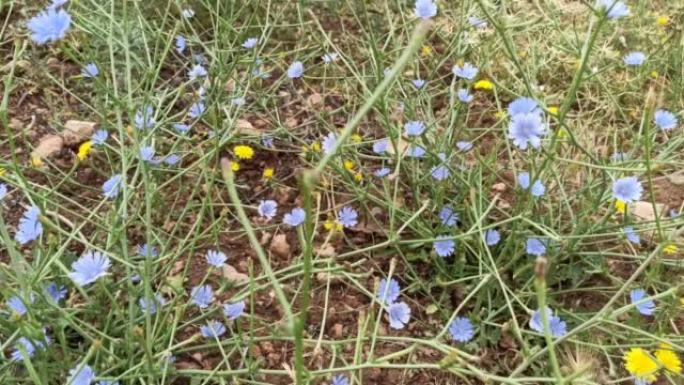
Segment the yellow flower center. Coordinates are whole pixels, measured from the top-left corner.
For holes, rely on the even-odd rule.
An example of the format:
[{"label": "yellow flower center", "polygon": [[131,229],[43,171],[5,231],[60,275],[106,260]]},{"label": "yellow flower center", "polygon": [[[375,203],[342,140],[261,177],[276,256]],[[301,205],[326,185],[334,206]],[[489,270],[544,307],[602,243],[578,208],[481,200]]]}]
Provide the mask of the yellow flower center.
[{"label": "yellow flower center", "polygon": [[80,145],[78,150],[77,157],[79,161],[83,161],[87,156],[90,152],[92,147],[92,140],[91,142],[90,140],[85,142]]},{"label": "yellow flower center", "polygon": [[250,146],[244,145],[238,145],[233,148],[234,153],[238,158],[243,159],[251,159],[254,155],[254,151]]}]

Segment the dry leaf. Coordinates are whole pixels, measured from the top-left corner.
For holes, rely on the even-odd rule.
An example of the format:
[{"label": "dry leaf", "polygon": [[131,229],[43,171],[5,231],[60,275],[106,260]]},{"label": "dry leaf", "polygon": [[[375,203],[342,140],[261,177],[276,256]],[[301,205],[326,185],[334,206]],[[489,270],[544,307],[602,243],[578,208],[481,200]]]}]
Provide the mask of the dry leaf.
[{"label": "dry leaf", "polygon": [[330,244],[326,244],[325,246],[316,248],[315,249],[314,251],[317,256],[324,257],[333,257],[337,255],[336,252],[335,248]]},{"label": "dry leaf", "polygon": [[249,276],[245,274],[238,272],[235,268],[231,266],[226,264],[224,265],[222,270],[222,274],[227,280],[238,283],[244,283],[249,281]]},{"label": "dry leaf", "polygon": [[275,254],[281,257],[286,257],[290,255],[291,251],[290,245],[287,241],[285,234],[279,234],[274,236],[268,249]]},{"label": "dry leaf", "polygon": [[93,122],[73,120],[70,120],[65,123],[65,129],[62,133],[63,140],[66,146],[72,146],[88,140],[93,134],[96,125],[97,124]]},{"label": "dry leaf", "polygon": [[505,183],[497,183],[492,186],[492,190],[494,191],[501,192],[505,191],[506,189],[507,188]]},{"label": "dry leaf", "polygon": [[673,184],[678,185],[684,185],[684,170],[682,170],[669,175],[667,175],[667,179]]},{"label": "dry leaf", "polygon": [[311,106],[313,107],[322,105],[324,99],[323,96],[318,93],[315,93],[310,95],[307,99],[307,103]]},{"label": "dry leaf", "polygon": [[244,119],[238,119],[235,126],[236,132],[236,133],[240,134],[251,135],[260,135],[261,131],[257,129],[248,121]]},{"label": "dry leaf", "polygon": [[399,138],[399,140],[395,142],[394,143],[390,141],[389,145],[387,148],[387,152],[392,155],[399,153],[399,154],[403,154],[408,146],[408,142],[406,142],[403,138]]},{"label": "dry leaf", "polygon": [[60,152],[64,144],[64,140],[60,136],[54,135],[45,135],[40,141],[38,145],[35,149],[32,154],[33,157],[41,159],[44,159],[57,153]]}]

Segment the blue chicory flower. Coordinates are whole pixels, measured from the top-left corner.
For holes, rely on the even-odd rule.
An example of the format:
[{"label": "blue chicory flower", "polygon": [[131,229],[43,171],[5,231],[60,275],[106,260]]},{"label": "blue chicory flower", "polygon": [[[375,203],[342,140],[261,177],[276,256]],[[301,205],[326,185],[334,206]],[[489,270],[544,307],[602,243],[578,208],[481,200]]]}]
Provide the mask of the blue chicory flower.
[{"label": "blue chicory flower", "polygon": [[54,282],[48,282],[44,288],[44,292],[47,298],[51,300],[56,303],[65,298],[66,298],[67,291],[65,287]]},{"label": "blue chicory flower", "polygon": [[443,206],[440,210],[438,216],[443,225],[447,226],[452,227],[456,225],[459,219],[459,215],[449,206]]},{"label": "blue chicory flower", "polygon": [[485,243],[489,246],[493,246],[499,243],[500,239],[501,239],[500,234],[497,230],[493,229],[490,229],[485,232]]},{"label": "blue chicory flower", "polygon": [[452,69],[453,74],[458,77],[468,80],[472,80],[478,75],[479,69],[470,63],[466,62],[461,66],[455,65]]},{"label": "blue chicory flower", "polygon": [[635,232],[634,228],[630,226],[623,227],[623,231],[627,240],[634,244],[639,245],[640,243],[640,238],[639,234]]},{"label": "blue chicory flower", "polygon": [[458,317],[453,320],[449,326],[449,331],[453,340],[455,341],[464,343],[469,341],[473,338],[475,333],[474,328],[471,321],[467,318],[463,317]]},{"label": "blue chicory flower", "polygon": [[187,44],[187,42],[184,36],[179,34],[175,38],[175,45],[176,51],[180,54],[181,54],[185,51]]},{"label": "blue chicory flower", "polygon": [[527,97],[519,97],[510,103],[507,109],[510,116],[514,116],[520,114],[526,114],[533,113],[540,114],[541,110],[538,103],[534,99]]},{"label": "blue chicory flower", "polygon": [[105,143],[105,142],[108,138],[108,133],[107,131],[103,129],[98,129],[91,137],[91,141],[93,145],[101,145]]},{"label": "blue chicory flower", "polygon": [[213,288],[209,285],[204,285],[202,286],[198,286],[194,287],[191,291],[191,302],[197,306],[201,309],[207,308],[210,305],[214,298],[213,293]]},{"label": "blue chicory flower", "polygon": [[78,259],[72,264],[72,271],[67,275],[72,279],[76,285],[81,287],[94,282],[101,277],[105,276],[111,264],[109,258],[102,253],[97,251],[87,251]]},{"label": "blue chicory flower", "polygon": [[143,313],[148,313],[152,315],[156,314],[159,307],[163,307],[167,302],[165,298],[159,293],[156,293],[152,299],[145,297],[141,297],[138,302],[140,308]]},{"label": "blue chicory flower", "polygon": [[294,79],[302,77],[304,73],[304,67],[303,63],[299,61],[294,61],[290,66],[287,71],[287,75],[290,79]]},{"label": "blue chicory flower", "polygon": [[415,88],[418,89],[422,89],[426,83],[426,81],[422,79],[418,78],[411,81]]},{"label": "blue chicory flower", "polygon": [[387,312],[389,317],[390,327],[394,329],[403,329],[405,325],[409,322],[410,318],[411,310],[407,304],[403,302],[395,302],[388,306]]},{"label": "blue chicory flower", "polygon": [[201,333],[204,338],[209,338],[214,339],[219,337],[225,334],[226,330],[225,326],[220,322],[215,320],[207,322],[207,324],[200,327]]},{"label": "blue chicory flower", "polygon": [[373,175],[379,178],[382,178],[390,174],[391,170],[390,168],[384,167],[374,171]]},{"label": "blue chicory flower", "polygon": [[473,101],[474,97],[473,95],[469,93],[468,89],[462,88],[457,91],[457,96],[459,100],[460,101],[467,104]]},{"label": "blue chicory flower", "polygon": [[649,316],[653,315],[656,307],[655,302],[647,296],[646,290],[638,288],[640,289],[635,289],[630,292],[630,299],[632,304],[642,301],[644,301],[636,305],[636,308],[640,314]]},{"label": "blue chicory flower", "polygon": [[400,284],[393,278],[388,281],[387,279],[382,279],[379,284],[376,292],[376,296],[379,301],[383,304],[389,305],[395,302],[398,298],[400,294]]},{"label": "blue chicory flower", "polygon": [[451,239],[447,239],[450,237],[447,235],[441,235],[436,237],[436,238],[433,242],[433,247],[437,255],[441,257],[447,257],[453,254],[455,249],[455,240]]},{"label": "blue chicory flower", "polygon": [[243,42],[242,47],[246,49],[252,49],[256,46],[258,42],[258,38],[254,37],[252,37],[247,39]]},{"label": "blue chicory flower", "polygon": [[332,152],[337,142],[337,136],[334,132],[329,132],[324,138],[322,142],[322,149],[325,154],[328,154]]},{"label": "blue chicory flower", "polygon": [[437,15],[437,6],[434,0],[416,0],[415,5],[415,9],[414,9],[416,17],[424,19],[429,19]]},{"label": "blue chicory flower", "polygon": [[386,152],[389,145],[389,139],[385,138],[379,140],[374,143],[372,148],[374,153],[379,154],[383,154]]},{"label": "blue chicory flower", "polygon": [[405,131],[405,135],[410,136],[417,136],[421,135],[424,131],[425,130],[425,126],[424,122],[420,121],[409,121],[411,122],[407,122],[404,126]]},{"label": "blue chicory flower", "polygon": [[523,150],[526,150],[530,144],[533,148],[539,148],[541,144],[541,137],[546,134],[546,128],[539,113],[521,113],[512,116],[508,129],[508,138],[513,140],[514,145]]},{"label": "blue chicory flower", "polygon": [[223,312],[226,317],[230,320],[234,320],[238,318],[243,315],[246,304],[244,300],[238,302],[226,304],[223,305]]},{"label": "blue chicory flower", "polygon": [[189,109],[187,114],[189,118],[193,119],[200,118],[204,113],[206,109],[204,102],[200,100],[192,104]]},{"label": "blue chicory flower", "polygon": [[156,123],[154,116],[154,111],[153,107],[148,105],[142,109],[137,111],[134,117],[134,124],[136,128],[142,130],[149,129],[153,128]]},{"label": "blue chicory flower", "polygon": [[645,54],[641,52],[635,51],[636,52],[631,52],[626,55],[623,57],[623,61],[626,65],[633,66],[640,66],[644,63],[646,59],[646,55]]},{"label": "blue chicory flower", "polygon": [[546,246],[544,242],[538,238],[528,238],[526,242],[526,253],[531,255],[538,256],[538,257],[543,256],[546,251]]},{"label": "blue chicory flower", "polygon": [[270,220],[276,215],[278,205],[275,201],[271,200],[261,200],[257,208],[258,214],[263,218]]},{"label": "blue chicory flower", "polygon": [[146,162],[150,162],[152,161],[155,154],[155,150],[153,146],[144,146],[142,147],[141,147],[139,152],[139,156],[141,160]]},{"label": "blue chicory flower", "polygon": [[640,183],[636,177],[625,177],[615,181],[613,184],[612,190],[614,198],[621,200],[627,203],[631,203],[640,200],[643,190],[643,188]]},{"label": "blue chicory flower", "polygon": [[43,228],[39,218],[41,214],[40,209],[35,206],[30,206],[24,213],[22,218],[20,219],[14,239],[22,245],[24,245],[39,238],[43,232]]},{"label": "blue chicory flower", "polygon": [[607,17],[612,20],[624,17],[629,16],[630,12],[628,7],[626,6],[624,2],[616,0],[598,0],[599,7],[604,9],[607,13]]},{"label": "blue chicory flower", "polygon": [[27,27],[31,33],[31,39],[39,45],[43,45],[49,42],[54,42],[64,38],[71,24],[71,15],[64,10],[50,7],[28,20]]},{"label": "blue chicory flower", "polygon": [[678,123],[678,119],[672,112],[662,109],[657,109],[654,114],[654,121],[655,125],[659,128],[664,131],[669,131],[677,127]]},{"label": "blue chicory flower", "polygon": [[220,251],[216,250],[209,250],[206,254],[206,259],[208,264],[214,267],[218,268],[222,267],[225,263],[227,259],[227,258],[226,254]]},{"label": "blue chicory flower", "polygon": [[[549,331],[551,335],[556,338],[564,336],[567,332],[567,326],[566,322],[559,317],[553,314],[553,310],[547,307],[545,309],[547,316],[549,327]],[[533,311],[533,313],[529,323],[530,328],[533,330],[543,334],[544,332],[544,328],[542,320],[542,316],[540,310]]]},{"label": "blue chicory flower", "polygon": [[82,68],[81,72],[81,76],[87,78],[93,78],[98,76],[99,74],[99,70],[96,64],[94,63],[88,63]]},{"label": "blue chicory flower", "polygon": [[296,227],[302,224],[305,220],[306,214],[304,209],[298,207],[293,209],[292,209],[290,213],[286,213],[283,218],[283,223],[292,227]]},{"label": "blue chicory flower", "polygon": [[208,73],[206,69],[200,64],[195,64],[188,72],[188,77],[190,81],[200,78],[206,77]]},{"label": "blue chicory flower", "polygon": [[69,372],[69,376],[67,380],[66,384],[73,385],[91,385],[91,384],[96,376],[94,371],[89,365],[85,364],[72,369]]},{"label": "blue chicory flower", "polygon": [[350,228],[356,226],[358,222],[358,215],[357,211],[353,208],[349,206],[343,206],[338,212],[338,220],[341,225],[346,228]]},{"label": "blue chicory flower", "polygon": [[337,60],[338,56],[338,54],[334,52],[330,52],[332,53],[327,53],[322,56],[321,59],[323,60],[324,64],[329,64]]},{"label": "blue chicory flower", "polygon": [[331,381],[331,385],[349,385],[349,381],[347,377],[343,375],[337,375],[333,377]]}]

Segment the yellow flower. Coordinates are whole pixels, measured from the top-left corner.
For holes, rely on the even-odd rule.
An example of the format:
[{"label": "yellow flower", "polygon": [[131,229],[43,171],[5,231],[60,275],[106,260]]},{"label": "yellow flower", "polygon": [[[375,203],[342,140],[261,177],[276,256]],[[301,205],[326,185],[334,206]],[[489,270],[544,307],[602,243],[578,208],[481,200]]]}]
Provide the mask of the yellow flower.
[{"label": "yellow flower", "polygon": [[642,348],[633,348],[624,354],[625,369],[631,374],[638,378],[651,382],[655,381],[657,376],[656,375],[660,365]]},{"label": "yellow flower", "polygon": [[552,115],[557,115],[559,111],[559,108],[556,106],[549,106],[548,108],[548,112]]},{"label": "yellow flower", "polygon": [[683,309],[684,307],[684,297],[679,299],[680,305]]},{"label": "yellow flower", "polygon": [[682,370],[681,361],[675,352],[671,350],[671,347],[665,344],[661,344],[660,348],[655,351],[654,355],[662,367],[671,373],[680,374]]},{"label": "yellow flower", "polygon": [[426,57],[430,56],[432,52],[432,48],[428,45],[423,45],[421,49],[421,55],[422,57]]},{"label": "yellow flower", "polygon": [[132,135],[133,135],[134,131],[134,129],[132,125],[128,125],[126,128],[126,130],[127,134]]},{"label": "yellow flower", "polygon": [[6,173],[6,169],[5,169],[1,167],[0,168],[0,177],[4,176]]},{"label": "yellow flower", "polygon": [[502,111],[497,111],[495,114],[495,116],[497,120],[502,120],[506,118],[507,114],[508,113],[504,110],[500,110]]},{"label": "yellow flower", "polygon": [[233,148],[234,153],[238,158],[243,159],[250,159],[252,158],[254,154],[254,150],[249,146],[245,145],[238,145]]},{"label": "yellow flower", "polygon": [[231,169],[234,172],[236,172],[240,170],[240,164],[237,162],[236,162],[230,161]]},{"label": "yellow flower", "polygon": [[657,79],[659,75],[657,71],[656,72],[655,70],[651,72],[650,75],[653,79]]},{"label": "yellow flower", "polygon": [[485,80],[481,80],[477,81],[474,85],[474,88],[477,89],[489,90],[493,89],[494,85],[491,81],[484,79]]},{"label": "yellow flower", "polygon": [[311,151],[315,152],[319,152],[321,151],[321,147],[319,142],[316,141],[311,144]]},{"label": "yellow flower", "polygon": [[83,142],[79,147],[77,155],[78,160],[83,161],[87,156],[90,152],[92,147],[92,141],[88,140],[90,141]]},{"label": "yellow flower", "polygon": [[34,156],[31,157],[31,164],[34,168],[38,168],[42,167],[44,163],[40,157],[34,155]]},{"label": "yellow flower", "polygon": [[274,173],[274,169],[271,167],[265,167],[263,171],[263,178],[265,179],[269,179],[273,177]]},{"label": "yellow flower", "polygon": [[350,139],[354,143],[360,143],[362,140],[362,136],[358,134],[353,134]]},{"label": "yellow flower", "polygon": [[344,164],[344,168],[349,171],[353,170],[354,166],[354,165],[353,161],[349,160],[346,160],[342,163]]},{"label": "yellow flower", "polygon": [[663,252],[666,254],[676,254],[678,251],[678,247],[674,244],[668,244],[663,248]]},{"label": "yellow flower", "polygon": [[618,199],[618,200],[615,201],[615,207],[618,213],[623,214],[625,213],[626,209],[626,203],[623,201]]},{"label": "yellow flower", "polygon": [[363,179],[363,174],[360,172],[358,172],[354,174],[354,178],[357,182],[361,182]]},{"label": "yellow flower", "polygon": [[669,17],[665,15],[661,15],[663,16],[659,16],[656,20],[657,25],[662,26],[666,26],[669,22]]},{"label": "yellow flower", "polygon": [[562,128],[558,130],[556,134],[559,139],[564,139],[568,137],[569,136],[568,131]]},{"label": "yellow flower", "polygon": [[333,219],[328,219],[324,224],[324,228],[329,231],[342,231],[343,227],[341,223],[331,220]]}]

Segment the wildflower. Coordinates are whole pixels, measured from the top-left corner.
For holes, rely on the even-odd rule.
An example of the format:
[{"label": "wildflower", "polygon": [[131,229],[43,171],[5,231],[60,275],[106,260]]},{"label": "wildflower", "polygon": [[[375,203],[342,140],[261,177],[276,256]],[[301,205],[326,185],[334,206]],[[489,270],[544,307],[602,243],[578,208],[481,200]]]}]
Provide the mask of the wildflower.
[{"label": "wildflower", "polygon": [[200,330],[203,337],[208,338],[217,338],[225,334],[226,330],[225,326],[221,322],[217,321],[210,321],[205,325],[201,326]]},{"label": "wildflower", "polygon": [[545,243],[541,240],[537,238],[528,238],[526,242],[526,253],[537,256],[543,256],[546,251],[546,247]]},{"label": "wildflower", "polygon": [[187,43],[185,37],[182,35],[177,35],[175,38],[175,45],[176,51],[180,54],[181,54],[185,51]]},{"label": "wildflower", "polygon": [[462,88],[457,91],[457,96],[460,101],[467,104],[473,101],[474,97],[472,94],[470,94],[468,90],[464,88]]},{"label": "wildflower", "polygon": [[234,154],[240,159],[252,159],[254,152],[253,148],[247,145],[238,145],[233,148],[233,149]]},{"label": "wildflower", "polygon": [[494,88],[494,84],[490,81],[485,79],[481,80],[480,80],[475,83],[474,82],[473,88],[477,90],[479,89],[486,90],[490,90]]},{"label": "wildflower", "polygon": [[287,71],[287,76],[292,79],[294,79],[302,77],[304,72],[304,67],[303,63],[299,61],[294,61],[290,66]]},{"label": "wildflower", "polygon": [[81,71],[81,76],[86,78],[90,78],[97,77],[99,74],[99,70],[95,63],[89,63],[85,65]]},{"label": "wildflower", "polygon": [[666,15],[662,15],[657,17],[656,22],[657,25],[662,27],[666,26],[669,22],[670,18]]},{"label": "wildflower", "polygon": [[257,208],[258,214],[263,218],[270,220],[276,215],[278,205],[275,201],[271,200],[261,200]]},{"label": "wildflower", "polygon": [[71,15],[62,9],[48,8],[30,19],[27,23],[27,27],[31,33],[31,39],[38,44],[41,45],[51,42],[57,41],[65,37],[66,33],[70,26],[71,22]]},{"label": "wildflower", "polygon": [[615,0],[598,0],[598,5],[606,11],[607,11],[607,17],[610,19],[617,19],[623,17],[629,16],[630,12],[628,7],[621,1]]},{"label": "wildflower", "polygon": [[418,78],[411,81],[415,88],[417,89],[421,89],[425,85],[426,81],[422,79]]},{"label": "wildflower", "polygon": [[170,154],[163,158],[163,162],[168,165],[171,166],[176,164],[181,160],[181,156],[176,154]]},{"label": "wildflower", "polygon": [[628,241],[629,241],[634,244],[639,245],[640,243],[640,238],[638,234],[634,231],[633,227],[629,226],[623,227],[623,231]]},{"label": "wildflower", "polygon": [[239,107],[243,106],[246,102],[244,97],[236,97],[231,100],[231,104],[235,105],[235,106]]},{"label": "wildflower", "polygon": [[432,48],[428,45],[423,45],[421,48],[421,56],[424,57],[429,57],[432,53]]},{"label": "wildflower", "polygon": [[338,56],[338,54],[334,52],[330,53],[328,53],[324,54],[321,58],[325,64],[329,64],[337,60]]},{"label": "wildflower", "polygon": [[[547,320],[549,325],[549,331],[552,336],[557,338],[564,336],[567,332],[567,326],[566,322],[559,317],[553,314],[552,309],[546,306],[545,311],[547,316]],[[534,311],[530,320],[529,325],[531,329],[540,333],[544,333],[544,328],[542,320],[542,316],[539,309]]]},{"label": "wildflower", "polygon": [[250,49],[255,48],[258,42],[258,38],[254,37],[246,39],[241,46],[246,49]]},{"label": "wildflower", "polygon": [[[646,291],[642,289],[635,289],[630,292],[630,299],[632,304],[639,302],[636,306],[637,309],[640,314],[649,316],[654,314],[655,308],[655,302],[647,297],[646,296]],[[646,300],[642,302],[645,298]]]},{"label": "wildflower", "polygon": [[448,239],[449,235],[441,235],[436,237],[436,238],[433,242],[433,247],[437,255],[441,257],[447,257],[453,254],[455,249],[455,241],[452,239]]},{"label": "wildflower", "polygon": [[389,139],[385,138],[379,140],[374,143],[372,148],[374,153],[378,154],[382,154],[386,152],[389,145]]},{"label": "wildflower", "polygon": [[191,105],[188,111],[188,117],[192,119],[195,119],[201,117],[204,113],[206,109],[204,102],[200,101],[197,101]]},{"label": "wildflower", "polygon": [[499,243],[501,236],[500,238],[500,234],[497,230],[493,229],[492,229],[485,231],[485,243],[489,246],[493,246]]},{"label": "wildflower", "polygon": [[195,16],[195,12],[193,9],[189,8],[186,8],[181,11],[182,18],[183,17],[189,19]]},{"label": "wildflower", "polygon": [[157,247],[152,246],[147,243],[136,246],[138,247],[137,248],[137,254],[143,257],[151,258],[156,257],[158,256],[158,252],[156,248]]},{"label": "wildflower", "polygon": [[286,213],[283,218],[283,223],[287,225],[295,227],[301,225],[305,220],[306,214],[304,209],[298,207],[293,209],[292,209],[290,213]]},{"label": "wildflower", "polygon": [[656,374],[659,368],[658,364],[643,348],[632,348],[624,354],[625,369],[631,374],[637,378],[648,382],[652,382],[656,380]]},{"label": "wildflower", "polygon": [[459,215],[449,206],[443,206],[440,210],[438,216],[443,225],[447,226],[452,227],[456,225],[459,219]]},{"label": "wildflower", "polygon": [[33,357],[37,347],[38,348],[43,349],[44,347],[43,343],[37,342],[32,341],[25,337],[20,337],[15,345],[15,348],[10,357],[10,361],[16,362],[21,360],[25,357],[19,347],[21,346],[26,352],[27,357]]},{"label": "wildflower", "polygon": [[392,70],[391,68],[385,68],[383,71],[383,75],[384,77],[388,77],[391,74]]},{"label": "wildflower", "polygon": [[415,5],[415,9],[414,9],[416,17],[421,18],[425,20],[434,17],[437,13],[437,6],[434,0],[416,0]]},{"label": "wildflower", "polygon": [[660,129],[664,131],[668,131],[674,129],[678,124],[678,120],[676,116],[672,112],[662,109],[657,109],[654,114],[654,122]]},{"label": "wildflower", "polygon": [[541,137],[545,135],[546,131],[546,128],[542,121],[542,117],[536,113],[520,113],[512,116],[508,130],[508,138],[513,140],[513,143],[520,149],[525,150],[528,148],[528,144],[535,148],[539,148],[541,144]]},{"label": "wildflower", "polygon": [[273,177],[274,173],[274,169],[271,167],[267,167],[263,169],[262,176],[265,179],[270,179]]},{"label": "wildflower", "polygon": [[199,286],[194,287],[191,291],[191,299],[192,303],[196,305],[201,309],[207,308],[213,301],[213,288],[209,285],[205,285]]},{"label": "wildflower", "polygon": [[155,151],[153,146],[144,146],[142,147],[141,147],[139,152],[139,156],[141,160],[146,162],[150,162],[152,161],[155,154]]},{"label": "wildflower", "polygon": [[66,5],[67,0],[52,0],[50,4],[49,3],[48,8],[51,8],[56,9],[62,7],[65,3]]},{"label": "wildflower", "polygon": [[4,199],[8,192],[8,189],[6,184],[2,183],[0,183],[0,201]]},{"label": "wildflower", "polygon": [[465,62],[462,67],[455,65],[452,69],[452,73],[456,76],[468,80],[472,80],[478,75],[479,69],[468,62]]},{"label": "wildflower", "polygon": [[672,244],[668,244],[663,248],[663,252],[666,254],[676,254],[678,250],[678,248],[676,245]]},{"label": "wildflower", "polygon": [[356,210],[349,206],[343,206],[338,212],[338,221],[342,226],[346,228],[350,228],[356,226],[358,222],[358,214]]},{"label": "wildflower", "polygon": [[460,151],[465,152],[470,151],[473,147],[473,146],[472,142],[466,141],[458,141],[456,144],[456,146]]},{"label": "wildflower", "polygon": [[661,344],[661,345],[654,353],[654,355],[659,364],[666,370],[672,373],[677,374],[681,374],[682,370],[681,361],[677,354],[673,351],[671,347],[665,344]]},{"label": "wildflower", "polygon": [[645,62],[646,58],[645,54],[641,52],[635,51],[636,52],[631,52],[626,55],[623,57],[623,61],[626,65],[633,66],[640,66]]},{"label": "wildflower", "polygon": [[41,213],[39,208],[35,206],[31,206],[24,212],[23,216],[19,221],[18,227],[14,239],[22,245],[24,245],[39,238],[43,232],[43,228],[40,222],[39,217]]},{"label": "wildflower", "polygon": [[141,110],[137,111],[134,117],[134,123],[137,128],[142,130],[147,129],[153,128],[157,121],[154,118],[154,111],[152,107],[148,105]]},{"label": "wildflower", "polygon": [[322,144],[322,149],[325,154],[327,154],[331,153],[334,149],[337,142],[337,135],[331,132],[323,139]]},{"label": "wildflower", "polygon": [[626,210],[626,204],[624,201],[617,199],[615,202],[615,207],[617,212],[621,214],[624,214]]},{"label": "wildflower", "polygon": [[[7,300],[6,304],[8,308],[12,310],[12,312],[17,314],[21,316],[25,315],[28,311],[26,304],[22,298],[18,296],[13,296]],[[33,303],[35,299],[35,295],[31,292],[28,297],[29,305]]]},{"label": "wildflower", "polygon": [[69,377],[67,380],[66,384],[73,385],[90,385],[93,381],[96,376],[94,370],[90,366],[86,365],[82,365],[70,370],[69,373]]},{"label": "wildflower", "polygon": [[342,375],[337,375],[333,377],[331,381],[331,385],[349,385],[349,381],[347,377]]},{"label": "wildflower", "polygon": [[244,312],[246,305],[245,301],[244,300],[237,302],[223,305],[223,311],[225,316],[230,320],[234,320],[241,316]]},{"label": "wildflower", "polygon": [[231,160],[230,164],[231,170],[234,172],[236,172],[240,170],[240,164],[237,162],[232,162]]},{"label": "wildflower", "polygon": [[49,282],[44,288],[44,292],[46,296],[54,302],[57,303],[66,297],[67,291],[65,287],[53,282]]},{"label": "wildflower", "polygon": [[407,156],[417,158],[423,158],[426,152],[424,148],[418,145],[412,144],[408,147],[407,154]]},{"label": "wildflower", "polygon": [[[531,194],[536,197],[542,197],[545,191],[545,188],[542,183],[538,178],[533,184],[530,190]],[[523,172],[518,174],[517,179],[519,186],[525,190],[527,190],[530,186],[530,177],[528,172]]]},{"label": "wildflower", "polygon": [[177,123],[173,125],[173,127],[174,129],[181,134],[185,134],[190,130],[190,126],[186,124],[181,123]]},{"label": "wildflower", "polygon": [[625,203],[629,203],[640,200],[643,189],[641,185],[636,177],[626,177],[616,180],[613,184],[612,190],[614,198],[624,201]]},{"label": "wildflower", "polygon": [[227,256],[222,252],[221,251],[209,250],[206,255],[206,259],[209,265],[210,265],[217,268],[222,267],[227,259]]},{"label": "wildflower", "polygon": [[534,99],[527,97],[519,97],[513,101],[509,104],[507,109],[510,116],[514,116],[520,114],[525,114],[534,113],[538,114],[542,112],[538,104]]},{"label": "wildflower", "polygon": [[400,284],[393,278],[388,281],[386,279],[382,279],[379,284],[376,294],[377,299],[383,304],[387,304],[388,305],[394,303],[398,298],[400,294]]},{"label": "wildflower", "polygon": [[[319,142],[315,141],[313,143],[312,141],[311,148],[310,146],[312,152],[320,152],[321,150],[321,145]],[[304,146],[305,148],[305,152],[306,150],[306,146]]]},{"label": "wildflower", "polygon": [[431,170],[431,174],[432,178],[438,181],[442,181],[446,179],[450,176],[450,171],[447,166],[441,165],[437,165],[439,166],[434,166]]},{"label": "wildflower", "polygon": [[396,329],[403,329],[405,325],[409,322],[410,318],[411,309],[406,303],[402,302],[395,302],[389,306],[387,310],[389,318],[390,327]]},{"label": "wildflower", "polygon": [[391,170],[389,168],[385,167],[384,167],[374,171],[374,176],[381,178],[382,178],[390,174]]},{"label": "wildflower", "polygon": [[548,113],[555,116],[558,115],[559,109],[557,106],[548,106],[547,109]]},{"label": "wildflower", "polygon": [[195,64],[188,72],[188,77],[190,81],[194,80],[201,77],[206,77],[208,73],[207,72],[207,71],[203,66],[199,64]]},{"label": "wildflower", "polygon": [[468,16],[468,23],[473,27],[479,29],[483,29],[487,28],[488,25],[486,21],[474,16],[470,16],[469,18]]},{"label": "wildflower", "polygon": [[274,140],[272,137],[268,136],[263,136],[261,142],[263,146],[269,148],[273,148],[274,146]]},{"label": "wildflower", "polygon": [[68,274],[77,286],[84,286],[94,282],[101,277],[105,276],[110,266],[110,262],[109,258],[100,252],[93,251],[86,252],[77,260],[71,266],[73,271]]},{"label": "wildflower", "polygon": [[95,132],[91,137],[90,141],[92,145],[100,145],[104,144],[108,137],[108,133],[105,129],[100,129]]},{"label": "wildflower", "polygon": [[166,304],[166,300],[164,298],[160,293],[156,293],[152,299],[145,297],[141,297],[138,302],[140,308],[143,313],[148,313],[151,315],[157,314],[158,307],[162,307]]},{"label": "wildflower", "polygon": [[353,170],[354,166],[354,165],[353,161],[349,160],[344,160],[343,165],[345,169],[349,171]]},{"label": "wildflower", "polygon": [[462,317],[458,317],[453,320],[449,326],[449,331],[453,340],[458,342],[462,342],[464,343],[469,341],[473,338],[474,334],[474,330],[473,326],[471,322],[468,318]]}]

